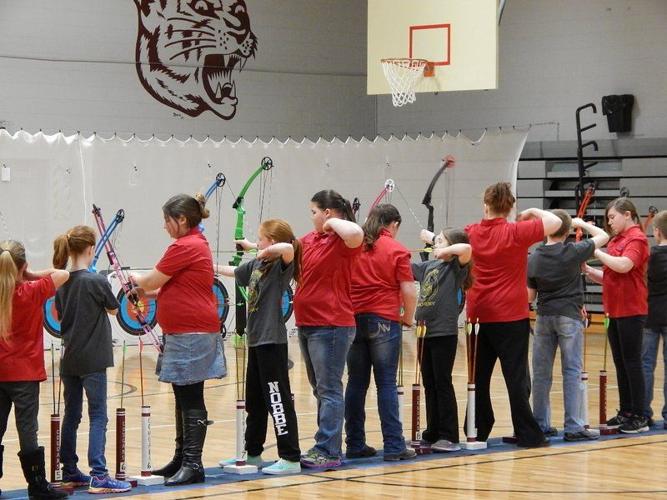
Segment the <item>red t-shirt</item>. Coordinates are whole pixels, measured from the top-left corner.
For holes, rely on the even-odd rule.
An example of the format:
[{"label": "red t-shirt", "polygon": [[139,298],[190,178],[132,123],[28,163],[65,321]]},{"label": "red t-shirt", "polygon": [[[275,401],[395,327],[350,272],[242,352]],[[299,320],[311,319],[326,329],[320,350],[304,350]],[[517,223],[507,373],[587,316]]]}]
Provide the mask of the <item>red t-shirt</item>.
[{"label": "red t-shirt", "polygon": [[638,225],[629,228],[622,233],[612,238],[607,247],[607,253],[611,256],[626,256],[633,262],[634,266],[628,273],[618,273],[603,265],[603,304],[605,312],[612,318],[647,315],[648,311],[646,274],[649,252],[647,237]]},{"label": "red t-shirt", "polygon": [[217,314],[216,303],[212,288],[214,277],[212,255],[206,239],[197,227],[172,243],[156,266],[158,271],[172,278],[160,289],[158,296],[157,321],[165,334],[184,333],[217,333],[220,327]]},{"label": "red t-shirt", "polygon": [[469,236],[472,249],[474,285],[467,293],[467,302],[466,309],[467,315],[473,322],[477,320],[484,323],[493,322],[510,322],[528,318],[529,313],[527,289],[527,251],[530,246],[544,239],[544,227],[540,218],[510,224],[505,218],[495,218],[468,225],[465,229]]},{"label": "red t-shirt", "polygon": [[6,341],[0,340],[0,382],[17,382],[42,381],[46,379],[46,374],[44,362],[43,319],[43,305],[47,299],[55,294],[55,288],[52,279],[48,276],[35,281],[28,281],[17,284],[14,291],[12,302],[12,324],[9,336]]},{"label": "red t-shirt", "polygon": [[361,252],[361,247],[351,248],[346,246],[344,240],[334,233],[319,233],[315,230],[301,238],[303,249],[301,277],[295,293],[294,304],[295,317],[297,326],[335,326],[342,327],[355,326],[354,310],[350,296],[352,263]]},{"label": "red t-shirt", "polygon": [[352,269],[351,296],[355,314],[362,313],[372,313],[389,320],[400,321],[401,296],[400,291],[400,281],[414,281],[412,273],[409,252],[402,244],[394,239],[388,231],[383,229],[370,252],[365,250],[355,259]]}]

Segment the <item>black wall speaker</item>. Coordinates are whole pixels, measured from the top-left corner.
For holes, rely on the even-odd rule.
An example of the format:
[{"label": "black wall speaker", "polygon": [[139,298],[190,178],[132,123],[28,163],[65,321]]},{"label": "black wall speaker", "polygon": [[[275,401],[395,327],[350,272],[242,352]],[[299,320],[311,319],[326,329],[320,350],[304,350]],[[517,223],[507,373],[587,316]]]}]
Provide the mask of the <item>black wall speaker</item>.
[{"label": "black wall speaker", "polygon": [[610,95],[602,97],[602,113],[607,116],[609,132],[630,132],[632,127],[632,110],[634,103],[634,96],[630,94],[625,94],[621,95]]}]

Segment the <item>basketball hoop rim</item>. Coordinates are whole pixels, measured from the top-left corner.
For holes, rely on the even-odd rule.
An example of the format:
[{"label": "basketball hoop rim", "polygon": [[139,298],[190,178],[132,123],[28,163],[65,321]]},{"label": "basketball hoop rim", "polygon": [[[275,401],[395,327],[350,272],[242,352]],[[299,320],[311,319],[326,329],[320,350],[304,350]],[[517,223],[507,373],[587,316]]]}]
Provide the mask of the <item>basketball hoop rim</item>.
[{"label": "basketball hoop rim", "polygon": [[419,58],[381,58],[380,61],[382,65],[389,64],[408,69],[422,69],[424,77],[432,77],[435,73],[434,63],[428,60]]},{"label": "basketball hoop rim", "polygon": [[429,63],[429,61],[425,59],[415,58],[384,58],[380,59],[381,64],[382,63],[386,63],[395,64],[403,62],[411,62],[420,63],[425,65]]}]

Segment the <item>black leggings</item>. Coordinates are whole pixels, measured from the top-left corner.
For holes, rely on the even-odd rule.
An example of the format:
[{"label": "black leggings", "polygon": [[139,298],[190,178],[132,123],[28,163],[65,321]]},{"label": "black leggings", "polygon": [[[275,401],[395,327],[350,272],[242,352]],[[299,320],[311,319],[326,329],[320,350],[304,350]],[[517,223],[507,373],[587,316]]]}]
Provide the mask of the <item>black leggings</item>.
[{"label": "black leggings", "polygon": [[616,370],[620,403],[620,411],[637,415],[643,415],[644,407],[645,390],[641,356],[642,346],[642,332],[645,320],[645,316],[635,316],[620,318],[609,318],[608,337]]},{"label": "black leggings", "polygon": [[0,443],[1,443],[7,428],[9,414],[14,404],[15,418],[21,452],[27,454],[32,452],[38,448],[38,437],[37,439],[40,383],[38,382],[31,381],[27,382],[0,382]]},{"label": "black leggings", "polygon": [[182,411],[193,410],[201,410],[206,411],[206,408],[204,400],[204,381],[188,385],[180,385],[172,384],[173,391],[175,396],[176,404],[177,408]]},{"label": "black leggings", "polygon": [[424,387],[427,419],[427,428],[422,434],[422,438],[432,443],[442,439],[455,443],[459,443],[458,414],[456,397],[452,379],[452,372],[457,350],[457,335],[433,337],[426,336],[424,340],[421,369]]}]

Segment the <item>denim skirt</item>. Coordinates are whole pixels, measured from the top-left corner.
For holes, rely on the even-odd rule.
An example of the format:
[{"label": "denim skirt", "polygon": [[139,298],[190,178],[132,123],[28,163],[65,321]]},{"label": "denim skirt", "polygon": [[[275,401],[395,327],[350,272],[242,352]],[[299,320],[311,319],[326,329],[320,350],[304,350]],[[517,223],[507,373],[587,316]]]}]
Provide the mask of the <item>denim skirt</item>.
[{"label": "denim skirt", "polygon": [[156,372],[161,382],[172,383],[178,385],[188,385],[211,379],[220,379],[227,375],[226,361],[224,353],[222,336],[218,333],[185,333],[183,334],[167,334],[163,336],[164,346],[157,363]]}]

